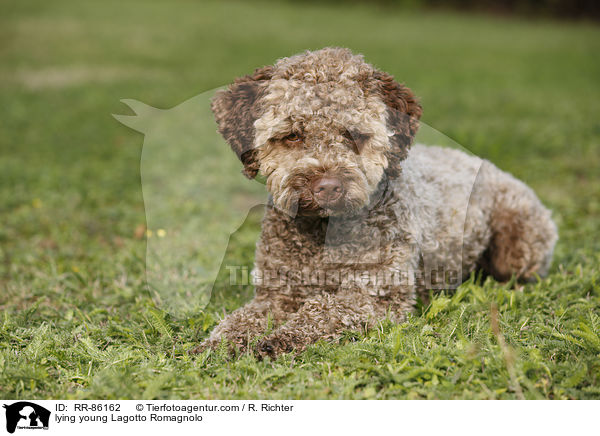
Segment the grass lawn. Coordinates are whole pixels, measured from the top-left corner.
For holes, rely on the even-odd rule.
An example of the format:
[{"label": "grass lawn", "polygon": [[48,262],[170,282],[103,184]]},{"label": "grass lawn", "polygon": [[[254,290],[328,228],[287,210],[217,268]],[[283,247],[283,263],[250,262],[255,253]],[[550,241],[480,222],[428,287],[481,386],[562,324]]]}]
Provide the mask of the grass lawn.
[{"label": "grass lawn", "polygon": [[[280,3],[161,1],[10,1],[4,3],[0,26],[0,398],[97,398],[216,398],[359,399],[393,398],[484,399],[499,398],[600,399],[600,27],[589,24],[411,12],[355,6]],[[403,325],[385,323],[364,334],[347,334],[334,343],[318,343],[300,355],[262,362],[247,354],[231,361],[219,352],[190,357],[186,352],[204,338],[224,313],[241,305],[253,295],[250,286],[231,287],[221,271],[210,303],[204,310],[193,308],[177,319],[156,305],[145,287],[146,219],[139,175],[143,136],[118,123],[110,115],[129,111],[118,100],[129,97],[166,109],[285,55],[329,45],[348,46],[407,84],[422,98],[425,122],[467,148],[528,182],[553,211],[561,233],[550,276],[536,284],[514,287],[474,278],[454,292],[435,294],[429,307],[422,307]],[[225,262],[251,266],[261,216],[252,213],[243,227],[232,237]],[[239,177],[238,171],[222,171],[224,189],[213,194],[227,195],[228,177]]]}]

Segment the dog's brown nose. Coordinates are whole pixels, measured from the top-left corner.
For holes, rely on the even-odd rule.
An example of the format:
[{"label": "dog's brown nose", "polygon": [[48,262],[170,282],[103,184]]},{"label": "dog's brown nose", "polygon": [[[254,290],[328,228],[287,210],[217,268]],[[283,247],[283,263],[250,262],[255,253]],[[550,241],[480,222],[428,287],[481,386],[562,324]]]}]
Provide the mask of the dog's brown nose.
[{"label": "dog's brown nose", "polygon": [[343,187],[341,182],[339,179],[332,177],[321,177],[312,182],[312,191],[316,199],[319,203],[326,204],[332,203],[339,199],[343,193]]}]

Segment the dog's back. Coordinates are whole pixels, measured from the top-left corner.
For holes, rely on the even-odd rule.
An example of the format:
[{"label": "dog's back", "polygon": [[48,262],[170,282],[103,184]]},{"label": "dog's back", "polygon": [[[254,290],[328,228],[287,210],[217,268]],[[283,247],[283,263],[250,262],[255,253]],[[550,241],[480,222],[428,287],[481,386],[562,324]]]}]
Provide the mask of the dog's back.
[{"label": "dog's back", "polygon": [[[533,191],[526,185],[509,174],[500,170],[488,161],[455,149],[416,144],[403,164],[403,173],[394,184],[399,196],[413,207],[420,233],[424,270],[444,269],[451,272],[454,283],[446,276],[446,285],[457,285],[477,267],[482,267],[499,280],[506,280],[515,275],[526,280],[546,274],[557,237],[556,227],[550,217],[550,213],[541,203]],[[429,287],[437,287],[434,281]]]}]

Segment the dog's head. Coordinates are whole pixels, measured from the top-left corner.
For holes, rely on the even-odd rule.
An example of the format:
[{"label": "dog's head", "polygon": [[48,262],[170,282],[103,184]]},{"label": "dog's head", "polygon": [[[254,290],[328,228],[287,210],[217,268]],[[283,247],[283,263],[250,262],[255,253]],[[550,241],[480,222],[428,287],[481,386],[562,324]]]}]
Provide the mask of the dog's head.
[{"label": "dog's head", "polygon": [[264,176],[275,206],[289,213],[322,216],[351,214],[368,205],[383,178],[396,176],[418,128],[421,107],[410,90],[394,81],[393,77],[376,69],[346,49],[327,48],[279,60],[275,65],[260,68],[251,75],[239,78],[225,90],[218,92],[213,99],[212,108],[220,131],[244,165],[244,172],[250,179],[259,173]]}]

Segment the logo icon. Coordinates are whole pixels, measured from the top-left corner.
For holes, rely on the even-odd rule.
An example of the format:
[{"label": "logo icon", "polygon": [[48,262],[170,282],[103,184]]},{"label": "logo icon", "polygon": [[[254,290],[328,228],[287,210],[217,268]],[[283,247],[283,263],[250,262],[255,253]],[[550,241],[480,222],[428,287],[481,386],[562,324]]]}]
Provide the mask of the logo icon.
[{"label": "logo icon", "polygon": [[2,405],[6,410],[6,428],[9,433],[14,433],[16,429],[48,429],[50,416],[51,412],[43,407],[31,402],[20,401],[9,405]]}]

